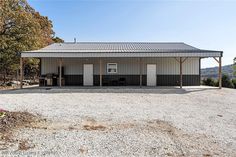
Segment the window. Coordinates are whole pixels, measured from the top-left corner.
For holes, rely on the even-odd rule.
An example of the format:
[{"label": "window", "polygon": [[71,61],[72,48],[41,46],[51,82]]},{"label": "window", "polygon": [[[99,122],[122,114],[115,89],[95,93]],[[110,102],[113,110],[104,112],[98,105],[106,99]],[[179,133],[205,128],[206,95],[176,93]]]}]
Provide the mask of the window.
[{"label": "window", "polygon": [[117,73],[117,63],[107,63],[107,73]]}]

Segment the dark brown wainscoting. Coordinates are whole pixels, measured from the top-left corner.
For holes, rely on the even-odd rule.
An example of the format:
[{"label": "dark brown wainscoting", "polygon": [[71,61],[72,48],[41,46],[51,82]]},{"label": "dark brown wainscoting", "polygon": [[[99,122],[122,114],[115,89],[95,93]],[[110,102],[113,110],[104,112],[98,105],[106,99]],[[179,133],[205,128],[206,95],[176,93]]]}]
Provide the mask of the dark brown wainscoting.
[{"label": "dark brown wainscoting", "polygon": [[65,81],[65,85],[68,86],[83,86],[83,75],[64,75]]},{"label": "dark brown wainscoting", "polygon": [[[180,80],[180,76],[178,75],[157,75],[157,86],[178,86],[180,85],[179,80]],[[199,86],[200,84],[200,75],[183,75],[183,86]]]},{"label": "dark brown wainscoting", "polygon": [[[103,75],[102,78],[102,85],[105,86],[139,86],[139,75]],[[94,75],[94,86],[99,86],[100,79],[99,75]]]},{"label": "dark brown wainscoting", "polygon": [[[103,86],[138,86],[140,85],[139,80],[140,79],[139,75],[104,75],[102,76]],[[180,76],[178,75],[157,75],[157,86],[179,86],[179,82]],[[65,83],[66,86],[83,86],[83,75],[64,75]],[[186,86],[199,86],[200,84],[200,75],[183,75],[183,85]],[[100,79],[99,75],[94,75],[94,86],[99,86],[100,84]],[[142,75],[142,85],[146,87],[147,77],[146,75]]]}]

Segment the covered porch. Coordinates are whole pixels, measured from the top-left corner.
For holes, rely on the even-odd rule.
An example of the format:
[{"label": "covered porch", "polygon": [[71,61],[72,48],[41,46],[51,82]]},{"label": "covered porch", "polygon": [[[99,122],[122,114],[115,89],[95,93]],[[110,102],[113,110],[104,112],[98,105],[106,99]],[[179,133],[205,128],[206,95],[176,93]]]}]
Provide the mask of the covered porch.
[{"label": "covered porch", "polygon": [[[126,86],[178,86],[181,88],[184,86],[200,86],[200,72],[201,58],[197,57],[167,57],[145,58],[141,57],[137,58],[50,58],[40,58],[40,86],[60,86],[58,87],[67,86]],[[155,65],[155,78],[150,78],[148,73],[148,65]],[[221,57],[213,58],[218,62],[219,66],[219,80],[221,80]],[[108,65],[112,63],[112,66],[116,66],[115,72],[108,73]],[[23,56],[21,59],[21,84],[24,78],[23,73]],[[43,67],[42,64],[48,64],[48,66]],[[221,88],[221,81],[219,81],[219,88]],[[147,83],[151,81],[155,83]],[[50,68],[55,70],[50,71]],[[21,86],[22,89],[22,83]]]}]

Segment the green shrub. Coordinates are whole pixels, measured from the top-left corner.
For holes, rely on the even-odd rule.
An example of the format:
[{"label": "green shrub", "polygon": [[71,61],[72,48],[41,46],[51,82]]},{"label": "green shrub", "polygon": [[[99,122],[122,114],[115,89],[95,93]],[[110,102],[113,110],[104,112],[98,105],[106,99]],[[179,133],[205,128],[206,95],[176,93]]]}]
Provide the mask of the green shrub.
[{"label": "green shrub", "polygon": [[230,79],[228,75],[223,74],[222,79],[222,87],[233,88],[234,88],[234,86]]},{"label": "green shrub", "polygon": [[217,79],[215,83],[215,87],[219,87],[219,79]]},{"label": "green shrub", "polygon": [[211,78],[206,78],[208,79],[203,79],[203,85],[211,86],[215,86],[216,84],[215,80]]},{"label": "green shrub", "polygon": [[234,79],[232,79],[232,83],[233,83],[235,90],[236,88],[236,78]]}]

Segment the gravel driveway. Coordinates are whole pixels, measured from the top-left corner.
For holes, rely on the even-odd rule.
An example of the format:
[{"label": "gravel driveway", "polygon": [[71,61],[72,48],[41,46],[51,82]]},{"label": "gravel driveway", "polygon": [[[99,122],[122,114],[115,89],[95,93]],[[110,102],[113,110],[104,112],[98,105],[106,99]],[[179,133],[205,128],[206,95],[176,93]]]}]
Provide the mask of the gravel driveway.
[{"label": "gravel driveway", "polygon": [[[88,156],[128,156],[132,155],[137,156],[236,156],[236,90],[230,89],[215,89],[199,87],[195,88],[178,89],[172,88],[164,88],[160,89],[146,88],[141,89],[133,87],[132,88],[102,89],[52,89],[48,90],[39,88],[18,90],[0,91],[0,108],[12,111],[27,111],[31,113],[36,114],[46,120],[36,124],[32,127],[23,128],[15,131],[14,138],[14,142],[9,143],[8,148],[1,148],[0,142],[0,155],[5,156],[68,156],[75,156],[79,155]],[[19,149],[19,144],[27,145],[27,149]]]}]

